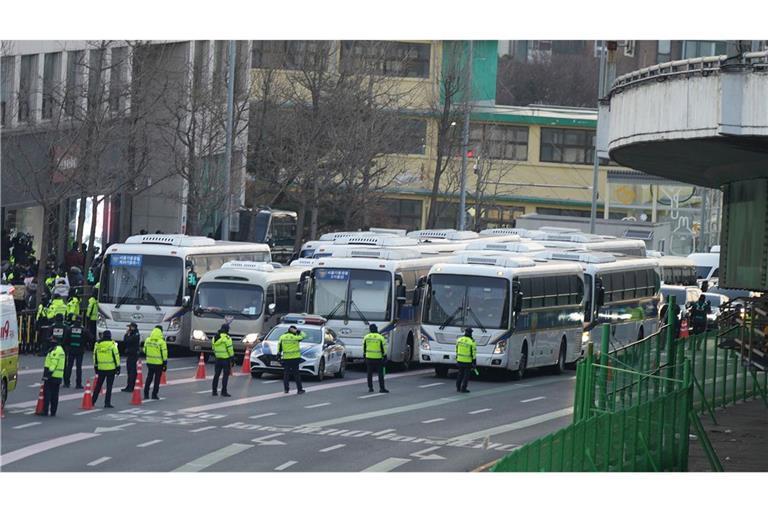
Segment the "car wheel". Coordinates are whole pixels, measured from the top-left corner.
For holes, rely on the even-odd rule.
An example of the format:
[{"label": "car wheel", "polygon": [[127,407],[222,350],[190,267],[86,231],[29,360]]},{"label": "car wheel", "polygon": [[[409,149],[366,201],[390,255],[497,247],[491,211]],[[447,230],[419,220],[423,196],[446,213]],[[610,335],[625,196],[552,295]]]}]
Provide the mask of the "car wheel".
[{"label": "car wheel", "polygon": [[565,362],[567,354],[567,343],[564,337],[560,346],[558,358],[556,362],[552,367],[552,372],[557,375],[562,374],[565,370]]},{"label": "car wheel", "polygon": [[528,351],[527,344],[524,344],[522,350],[519,363],[518,368],[512,372],[512,380],[520,380],[524,378],[527,365]]},{"label": "car wheel", "polygon": [[340,363],[339,370],[333,375],[337,378],[343,378],[345,374],[346,364],[346,356],[343,356]]},{"label": "car wheel", "polygon": [[262,377],[263,373],[259,371],[251,371],[251,377],[254,379],[258,379]]},{"label": "car wheel", "polygon": [[325,362],[324,358],[321,358],[320,362],[319,362],[317,378],[318,381],[322,381],[324,379],[325,375]]},{"label": "car wheel", "polygon": [[446,378],[448,375],[448,370],[449,370],[448,366],[444,365],[439,365],[434,367],[435,375],[440,378]]}]

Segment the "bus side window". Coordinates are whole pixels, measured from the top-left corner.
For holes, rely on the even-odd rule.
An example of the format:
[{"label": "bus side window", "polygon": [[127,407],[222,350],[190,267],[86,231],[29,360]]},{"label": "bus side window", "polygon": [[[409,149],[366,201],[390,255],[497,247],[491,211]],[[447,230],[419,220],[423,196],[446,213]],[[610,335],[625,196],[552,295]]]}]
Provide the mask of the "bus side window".
[{"label": "bus side window", "polygon": [[276,292],[276,300],[275,304],[277,305],[276,311],[279,313],[284,314],[289,312],[290,303],[289,298],[289,289],[287,283],[278,283],[273,286]]},{"label": "bus side window", "polygon": [[297,283],[288,283],[289,295],[289,312],[303,312],[304,304],[303,299],[296,299],[296,293]]},{"label": "bus side window", "polygon": [[648,274],[646,270],[639,270],[636,275],[637,297],[646,297],[650,295],[648,292]]},{"label": "bus side window", "polygon": [[[274,304],[277,306],[277,299],[275,291],[275,285],[273,284],[268,287],[266,295],[265,306],[267,306],[270,304]],[[276,311],[278,311],[277,307]]]},{"label": "bus side window", "polygon": [[535,308],[544,307],[544,277],[535,277],[531,279],[531,307]]},{"label": "bus side window", "polygon": [[636,290],[637,286],[636,283],[636,279],[637,271],[629,271],[624,274],[624,289],[625,287],[624,299],[633,299],[637,297]]},{"label": "bus side window", "polygon": [[568,305],[571,301],[571,294],[572,292],[571,287],[572,283],[571,280],[571,276],[557,276],[557,305]]}]

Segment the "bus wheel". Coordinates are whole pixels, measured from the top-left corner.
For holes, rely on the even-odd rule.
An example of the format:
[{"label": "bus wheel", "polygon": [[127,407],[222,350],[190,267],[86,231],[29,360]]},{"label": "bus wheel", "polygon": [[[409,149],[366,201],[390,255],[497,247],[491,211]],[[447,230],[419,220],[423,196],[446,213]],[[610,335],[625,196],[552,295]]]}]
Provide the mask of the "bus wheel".
[{"label": "bus wheel", "polygon": [[402,368],[405,372],[413,367],[412,359],[413,355],[413,338],[409,335],[406,350],[405,357],[401,365]]},{"label": "bus wheel", "polygon": [[523,344],[523,347],[521,352],[519,364],[517,369],[512,372],[512,380],[520,380],[524,378],[527,365],[528,351],[527,344]]},{"label": "bus wheel", "polygon": [[4,377],[1,384],[0,385],[0,400],[3,408],[4,408],[7,398],[8,390],[7,381]]},{"label": "bus wheel", "polygon": [[446,378],[448,375],[448,366],[444,365],[438,365],[434,367],[435,375],[440,378]]},{"label": "bus wheel", "polygon": [[562,374],[565,370],[565,363],[567,352],[567,344],[565,338],[563,338],[560,346],[558,358],[556,362],[552,367],[552,372],[557,375]]}]

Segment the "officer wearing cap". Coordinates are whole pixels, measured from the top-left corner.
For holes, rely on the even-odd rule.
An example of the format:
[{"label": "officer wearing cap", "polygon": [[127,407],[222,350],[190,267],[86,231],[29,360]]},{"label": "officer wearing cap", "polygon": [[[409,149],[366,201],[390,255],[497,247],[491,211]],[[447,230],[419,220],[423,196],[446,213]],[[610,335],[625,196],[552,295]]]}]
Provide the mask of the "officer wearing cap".
[{"label": "officer wearing cap", "polygon": [[295,325],[291,325],[286,333],[279,337],[277,352],[282,361],[284,370],[283,374],[284,392],[289,393],[289,383],[292,375],[294,379],[297,387],[297,394],[302,394],[305,392],[302,386],[301,377],[299,369],[301,358],[300,343],[307,335],[301,332]]},{"label": "officer wearing cap", "polygon": [[127,382],[125,387],[121,389],[121,392],[132,392],[134,388],[137,376],[137,364],[140,348],[140,335],[135,322],[131,322],[128,327],[123,339],[124,347],[124,353],[126,357]]},{"label": "officer wearing cap", "polygon": [[363,337],[363,349],[367,373],[368,392],[374,392],[373,386],[372,377],[374,371],[378,373],[379,393],[389,393],[384,384],[384,364],[386,361],[386,355],[387,349],[386,338],[378,332],[377,324],[370,324],[369,329],[370,332]]},{"label": "officer wearing cap", "polygon": [[143,350],[146,356],[146,360],[148,372],[144,387],[144,399],[149,399],[149,394],[150,386],[152,386],[152,400],[159,400],[159,390],[161,375],[167,368],[168,351],[166,342],[163,336],[161,326],[157,325],[151,332],[149,337],[144,340]]},{"label": "officer wearing cap", "polygon": [[79,318],[74,318],[72,322],[65,328],[64,341],[64,346],[67,357],[67,362],[64,374],[64,388],[70,388],[72,370],[74,365],[76,370],[76,389],[82,389],[82,364],[85,348],[90,336],[88,332],[83,326]]},{"label": "officer wearing cap", "polygon": [[112,392],[115,376],[120,374],[120,356],[116,342],[112,338],[111,331],[105,330],[102,334],[102,339],[95,343],[93,355],[95,368],[98,376],[98,380],[94,389],[92,398],[94,406],[96,404],[102,385],[106,382],[105,408],[113,408],[111,401]]},{"label": "officer wearing cap", "polygon": [[472,337],[473,331],[471,328],[466,328],[463,336],[459,337],[456,342],[456,359],[458,370],[456,385],[457,392],[469,393],[467,387],[470,373],[476,363],[476,343]]},{"label": "officer wearing cap", "polygon": [[59,343],[59,339],[52,337],[50,341],[52,345],[45,358],[43,379],[44,385],[44,407],[41,416],[56,416],[58,406],[60,385],[63,377],[66,363],[66,355]]},{"label": "officer wearing cap", "polygon": [[219,376],[223,373],[222,380],[222,388],[221,397],[227,397],[232,396],[227,392],[227,388],[230,369],[234,363],[234,353],[232,340],[228,334],[229,330],[229,325],[225,323],[220,328],[212,341],[212,347],[216,361],[215,364],[215,372],[212,384],[212,396],[217,396]]}]

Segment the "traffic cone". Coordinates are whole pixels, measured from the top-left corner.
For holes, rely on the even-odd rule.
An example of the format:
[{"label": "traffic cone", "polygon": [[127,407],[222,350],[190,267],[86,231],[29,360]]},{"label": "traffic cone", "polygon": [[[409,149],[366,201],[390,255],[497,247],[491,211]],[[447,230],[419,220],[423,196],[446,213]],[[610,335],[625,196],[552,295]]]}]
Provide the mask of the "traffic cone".
[{"label": "traffic cone", "polygon": [[91,385],[90,384],[90,379],[88,379],[86,383],[83,399],[81,405],[81,409],[85,410],[89,410],[93,409]]},{"label": "traffic cone", "polygon": [[197,369],[195,377],[195,379],[201,380],[206,378],[205,365],[203,354],[201,351],[200,355]]},{"label": "traffic cone", "polygon": [[250,374],[251,368],[250,360],[251,348],[247,349],[244,357],[241,372],[243,374]]},{"label": "traffic cone", "polygon": [[139,382],[138,374],[135,380],[135,384],[133,390],[132,398],[130,402],[131,405],[141,405],[142,403],[141,390],[141,386]]},{"label": "traffic cone", "polygon": [[42,414],[44,411],[44,385],[45,384],[41,385],[35,411],[35,414],[38,415]]},{"label": "traffic cone", "polygon": [[144,382],[143,371],[143,367],[142,360],[139,359],[137,365],[137,375],[138,383],[139,387],[143,387]]},{"label": "traffic cone", "polygon": [[161,374],[160,383],[161,385],[165,385],[167,384],[166,371],[163,371]]}]

